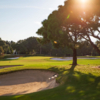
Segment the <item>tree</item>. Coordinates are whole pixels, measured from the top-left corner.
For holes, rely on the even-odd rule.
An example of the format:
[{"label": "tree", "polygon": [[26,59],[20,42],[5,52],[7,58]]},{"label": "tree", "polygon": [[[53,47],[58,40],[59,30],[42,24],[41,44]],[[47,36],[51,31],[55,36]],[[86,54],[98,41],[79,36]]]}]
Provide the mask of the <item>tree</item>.
[{"label": "tree", "polygon": [[84,56],[89,55],[94,56],[98,55],[98,54],[91,44],[87,41],[84,41],[80,44],[83,44],[80,46],[82,47],[77,50],[77,55],[80,56]]},{"label": "tree", "polygon": [[96,44],[99,49],[100,49],[100,41],[96,41]]},{"label": "tree", "polygon": [[77,13],[75,20],[76,19],[79,17],[82,19],[83,24],[81,26],[80,24],[81,30],[79,31],[80,33],[80,37],[91,43],[91,44],[96,50],[100,55],[100,50],[97,46],[92,40],[91,37],[96,38],[94,39],[100,40],[100,0],[86,0],[83,4],[81,0],[69,0],[65,2],[65,5],[69,5],[69,3],[71,7],[70,7],[72,12],[74,15],[72,16],[76,15],[74,13],[78,12]]},{"label": "tree", "polygon": [[14,48],[17,52],[19,54],[26,54],[27,50],[23,43],[25,41],[23,40],[19,40],[14,46]]},{"label": "tree", "polygon": [[[86,0],[84,3],[80,0],[68,0],[66,1],[64,6],[70,5],[69,10],[70,8],[70,10],[73,15],[76,22],[74,23],[77,23],[81,28],[79,31],[78,29],[80,37],[91,43],[91,44],[100,55],[100,50],[97,46],[92,40],[91,37],[95,38],[96,39],[100,40],[100,0]],[[83,20],[81,20],[83,24],[81,24],[77,22],[77,18],[81,18]],[[76,13],[77,15],[74,14]],[[71,18],[71,13],[70,16]]]},{"label": "tree", "polygon": [[22,40],[20,40],[16,43],[12,42],[11,45],[19,54],[35,54],[36,52],[36,50],[37,52],[39,48],[39,44],[36,37],[29,37],[29,38]]},{"label": "tree", "polygon": [[37,38],[35,37],[31,37],[27,38],[24,42],[25,47],[26,45],[27,51],[27,52],[31,54],[32,52],[33,54],[33,50],[36,51],[37,51],[38,45]]},{"label": "tree", "polygon": [[5,41],[1,40],[0,41],[0,46],[4,46],[6,44]]},{"label": "tree", "polygon": [[0,48],[0,54],[1,56],[4,52],[3,48],[2,47],[1,45]]},{"label": "tree", "polygon": [[42,35],[44,37],[39,40],[41,44],[45,43],[52,42],[53,46],[57,48],[61,47],[65,47],[67,46],[73,50],[73,61],[72,65],[77,65],[77,52],[76,50],[81,46],[81,42],[83,41],[79,34],[80,31],[82,27],[79,26],[84,25],[84,23],[80,17],[78,16],[77,18],[77,13],[79,12],[74,12],[74,8],[72,12],[71,7],[72,7],[71,4],[72,2],[69,0],[67,1],[66,1],[64,6],[59,6],[59,9],[57,11],[53,11],[52,14],[49,15],[47,20],[44,20],[42,23],[43,25],[37,32],[38,35]]}]

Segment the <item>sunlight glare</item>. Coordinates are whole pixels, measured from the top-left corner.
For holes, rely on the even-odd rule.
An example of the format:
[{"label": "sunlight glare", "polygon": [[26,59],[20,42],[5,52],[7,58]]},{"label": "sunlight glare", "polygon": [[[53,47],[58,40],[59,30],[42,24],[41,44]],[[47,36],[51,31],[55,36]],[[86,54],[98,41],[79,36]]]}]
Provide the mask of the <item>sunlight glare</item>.
[{"label": "sunlight glare", "polygon": [[80,0],[84,3],[87,1],[85,0]]}]

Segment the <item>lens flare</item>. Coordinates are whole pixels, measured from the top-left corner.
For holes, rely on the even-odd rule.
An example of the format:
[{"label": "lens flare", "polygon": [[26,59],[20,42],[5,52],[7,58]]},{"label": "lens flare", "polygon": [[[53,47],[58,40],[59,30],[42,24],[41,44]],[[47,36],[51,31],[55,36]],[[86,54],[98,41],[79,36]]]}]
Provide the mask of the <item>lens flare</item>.
[{"label": "lens flare", "polygon": [[54,41],[55,44],[57,44],[57,41]]}]

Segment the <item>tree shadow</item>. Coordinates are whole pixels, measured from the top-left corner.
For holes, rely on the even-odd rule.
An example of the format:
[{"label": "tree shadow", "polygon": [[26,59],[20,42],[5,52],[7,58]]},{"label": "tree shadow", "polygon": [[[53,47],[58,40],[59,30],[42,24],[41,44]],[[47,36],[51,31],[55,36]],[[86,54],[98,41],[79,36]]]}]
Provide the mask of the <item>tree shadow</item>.
[{"label": "tree shadow", "polygon": [[[28,95],[23,95],[20,97],[15,97],[19,100],[23,100],[21,99],[25,98],[23,99],[27,98],[27,100],[33,100],[31,99],[35,98],[35,100],[100,100],[100,76],[96,76],[90,73],[88,73],[77,71],[74,70],[76,66],[71,66],[71,68],[70,69],[62,68],[60,68],[55,66],[48,69],[51,71],[54,71],[58,73],[59,74],[56,80],[60,83],[60,86],[57,87],[53,89],[41,91],[36,93],[26,94]],[[2,96],[1,99],[3,98]]]},{"label": "tree shadow", "polygon": [[[88,73],[88,74],[77,71],[74,71],[74,68],[77,66],[72,65],[70,69],[61,68],[53,67],[49,69],[52,70],[56,70],[59,74],[58,78],[57,79],[57,83],[58,81],[61,85],[61,87],[64,87],[59,91],[64,91],[62,92],[67,94],[66,96],[64,95],[66,99],[71,100],[90,100],[88,99],[95,100],[99,100],[100,98],[99,93],[100,95],[100,76],[96,76],[90,73]],[[72,95],[74,96],[71,96]]]},{"label": "tree shadow", "polygon": [[12,67],[17,67],[22,66],[24,65],[0,65],[0,69]]}]

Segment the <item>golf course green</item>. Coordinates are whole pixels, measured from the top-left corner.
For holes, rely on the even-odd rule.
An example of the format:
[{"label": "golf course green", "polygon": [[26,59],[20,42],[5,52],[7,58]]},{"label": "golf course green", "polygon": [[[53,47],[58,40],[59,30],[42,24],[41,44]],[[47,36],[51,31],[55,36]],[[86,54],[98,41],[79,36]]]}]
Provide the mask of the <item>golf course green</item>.
[{"label": "golf course green", "polygon": [[94,57],[99,59],[78,59],[78,65],[74,66],[70,65],[72,64],[72,60],[66,61],[60,61],[49,59],[54,57],[35,56],[31,56],[27,57],[20,57],[17,59],[0,59],[0,77],[1,75],[5,75],[8,73],[13,73],[17,71],[26,70],[35,70],[33,69],[52,71],[58,73],[58,77],[56,78],[56,82],[60,85],[54,88],[32,93],[19,95],[5,96],[0,96],[0,100],[100,100],[100,57]]}]

